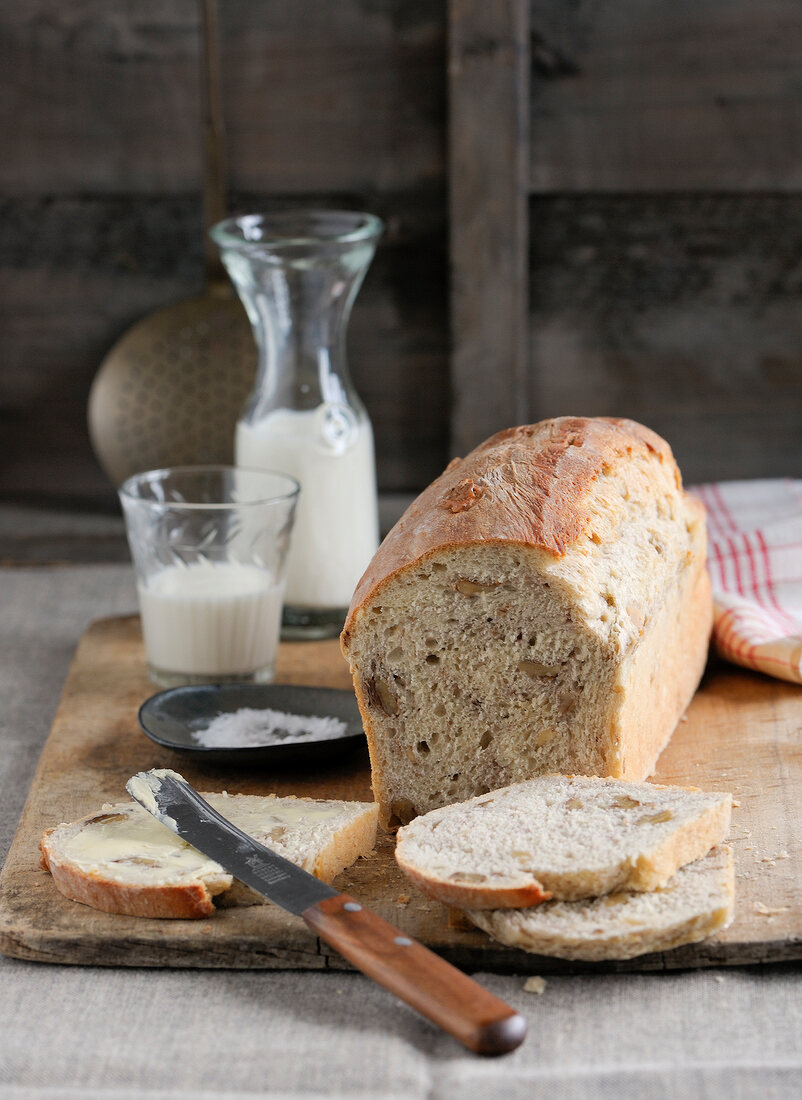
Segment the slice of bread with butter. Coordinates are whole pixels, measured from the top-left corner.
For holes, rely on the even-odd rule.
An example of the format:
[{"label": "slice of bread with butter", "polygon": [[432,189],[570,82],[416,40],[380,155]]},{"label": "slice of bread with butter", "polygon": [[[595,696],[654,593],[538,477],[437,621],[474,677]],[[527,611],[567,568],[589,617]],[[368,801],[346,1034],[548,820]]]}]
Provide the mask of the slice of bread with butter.
[{"label": "slice of bread with butter", "polygon": [[[254,904],[265,900],[236,880],[220,866],[185,842],[134,802],[107,805],[73,823],[64,823],[45,832],[41,840],[42,864],[64,896],[106,912],[157,918],[202,918],[213,914],[217,905]],[[375,845],[377,821],[376,804],[276,796],[230,795],[225,792],[203,796],[217,811],[249,835],[327,883]]]}]

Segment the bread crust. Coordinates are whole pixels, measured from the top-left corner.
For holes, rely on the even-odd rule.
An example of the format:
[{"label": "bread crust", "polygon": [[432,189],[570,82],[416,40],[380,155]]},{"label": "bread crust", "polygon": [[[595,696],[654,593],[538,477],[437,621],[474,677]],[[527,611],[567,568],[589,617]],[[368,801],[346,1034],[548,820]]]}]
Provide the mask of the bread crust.
[{"label": "bread crust", "polygon": [[[713,605],[710,579],[702,554],[695,569],[690,571],[657,614],[653,623],[630,659],[619,671],[618,684],[623,685],[632,674],[634,665],[659,667],[660,681],[656,689],[642,677],[640,690],[619,692],[620,704],[613,713],[611,742],[618,746],[615,765],[608,770],[610,775],[637,782],[651,774],[697,688],[705,670],[713,621]],[[633,730],[637,731],[638,737],[627,736]]]},{"label": "bread crust", "polygon": [[59,892],[70,900],[84,904],[100,911],[122,915],[151,918],[192,919],[207,917],[216,912],[212,898],[230,886],[230,877],[211,889],[208,883],[199,881],[176,886],[144,886],[139,884],[130,886],[87,874],[79,869],[47,855],[47,836],[55,830],[47,830],[42,839],[41,846],[43,868],[49,871]]},{"label": "bread crust", "polygon": [[444,472],[416,499],[386,537],[356,587],[340,640],[344,655],[348,658],[351,628],[364,606],[401,570],[439,550],[480,542],[517,542],[559,557],[582,536],[592,518],[588,505],[589,490],[602,472],[609,472],[634,454],[650,455],[671,467],[676,486],[682,483],[669,445],[651,430],[629,419],[562,417],[500,431],[469,453],[464,459],[453,459]]},{"label": "bread crust", "polygon": [[452,882],[426,874],[414,864],[404,859],[397,848],[395,853],[396,861],[406,877],[424,894],[444,904],[462,909],[515,909],[532,907],[551,899],[553,895],[535,879],[525,886],[499,886],[490,888]]}]

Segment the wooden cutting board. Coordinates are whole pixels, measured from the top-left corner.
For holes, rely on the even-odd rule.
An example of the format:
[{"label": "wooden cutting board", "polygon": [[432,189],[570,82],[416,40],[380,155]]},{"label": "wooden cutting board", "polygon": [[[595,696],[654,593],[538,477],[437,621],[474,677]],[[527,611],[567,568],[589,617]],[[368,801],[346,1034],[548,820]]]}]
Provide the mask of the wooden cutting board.
[{"label": "wooden cutting board", "polygon": [[[278,793],[365,800],[371,797],[366,750],[320,770],[243,774],[223,771],[153,745],[138,728],[137,708],[154,691],[146,676],[138,617],[103,619],[90,626],[80,643],[0,883],[0,951],[17,958],[62,963],[146,966],[342,969],[349,965],[315,937],[300,920],[270,905],[220,910],[211,920],[153,920],[104,914],[62,898],[38,863],[38,840],[44,828],[85,815],[105,802],[127,798],[123,784],[136,771],[153,767],[174,767],[202,790],[226,789],[243,793]],[[390,837],[382,837],[375,853],[339,877],[338,883],[402,929],[465,968],[526,973],[589,969],[646,969],[768,962],[802,957],[802,689],[727,666],[714,664],[661,760],[657,780],[732,791],[736,800],[731,837],[737,860],[736,920],[726,932],[703,943],[618,964],[570,964],[498,946],[437,903],[423,898],[395,869]],[[335,641],[281,645],[277,681],[350,688],[350,677]]]}]

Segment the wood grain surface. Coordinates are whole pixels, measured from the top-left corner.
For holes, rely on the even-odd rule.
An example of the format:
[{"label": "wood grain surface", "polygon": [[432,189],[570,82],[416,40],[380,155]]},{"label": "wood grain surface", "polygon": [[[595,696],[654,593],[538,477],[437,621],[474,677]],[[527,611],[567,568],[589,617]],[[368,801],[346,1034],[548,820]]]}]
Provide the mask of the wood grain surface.
[{"label": "wood grain surface", "polygon": [[[123,784],[135,771],[153,767],[174,767],[200,789],[370,799],[369,770],[365,751],[315,771],[239,773],[206,766],[152,744],[137,727],[137,707],[153,690],[146,677],[138,617],[103,619],[90,626],[80,644],[0,882],[0,950],[17,958],[64,963],[145,966],[326,969],[348,967],[348,963],[319,940],[302,921],[270,905],[222,909],[210,920],[151,920],[104,914],[62,898],[38,863],[38,841],[43,829],[126,797]],[[499,946],[414,890],[394,865],[391,837],[382,836],[374,854],[340,875],[336,885],[454,963],[467,968],[523,973],[607,969],[660,969],[777,961],[802,957],[802,819],[799,802],[802,774],[802,696],[798,687],[715,663],[660,761],[656,779],[734,792],[736,803],[730,840],[736,853],[736,919],[727,931],[705,942],[619,964],[571,964]],[[349,688],[349,674],[335,641],[281,645],[277,673],[279,681]]]},{"label": "wood grain surface", "polygon": [[529,121],[528,106],[528,8],[519,0],[488,4],[481,0],[453,0],[449,5],[449,203],[451,258],[452,403],[451,414],[451,445],[455,453],[464,454],[493,432],[529,420],[527,400],[528,354],[528,200]]},{"label": "wood grain surface", "polygon": [[531,85],[533,130],[531,188],[538,193],[580,192],[761,191],[798,191],[802,182],[802,164],[797,153],[802,133],[798,71],[802,9],[796,0],[725,0],[696,0],[694,4],[642,3],[638,0],[568,4],[552,0],[531,0],[533,72]]},{"label": "wood grain surface", "polygon": [[[87,9],[82,0],[43,0],[28,8],[0,6],[0,160],[0,324],[4,333],[4,369],[0,374],[0,413],[5,431],[0,496],[6,500],[114,508],[114,492],[92,455],[86,427],[86,404],[92,378],[114,341],[143,314],[202,292],[204,275],[199,14],[197,0],[176,0],[168,5],[116,0]],[[349,330],[349,363],[354,381],[374,423],[381,489],[396,491],[420,489],[448,462],[447,227],[445,185],[445,5],[363,0],[298,0],[288,5],[232,0],[218,4],[230,212],[285,205],[363,208],[383,216],[388,228],[355,307]],[[47,439],[48,447],[30,446],[31,439]]]}]

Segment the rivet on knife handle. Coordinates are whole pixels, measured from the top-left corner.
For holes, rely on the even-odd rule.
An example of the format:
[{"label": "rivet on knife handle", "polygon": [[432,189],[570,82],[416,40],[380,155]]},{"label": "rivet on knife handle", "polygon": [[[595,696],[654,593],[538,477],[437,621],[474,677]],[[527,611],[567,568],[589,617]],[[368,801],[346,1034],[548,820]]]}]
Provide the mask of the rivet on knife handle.
[{"label": "rivet on knife handle", "polygon": [[522,1043],[528,1029],[525,1018],[459,970],[345,894],[315,902],[301,914],[308,926],[356,967],[477,1053],[485,1055],[499,1055],[512,1051]]}]

